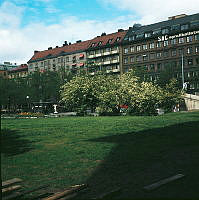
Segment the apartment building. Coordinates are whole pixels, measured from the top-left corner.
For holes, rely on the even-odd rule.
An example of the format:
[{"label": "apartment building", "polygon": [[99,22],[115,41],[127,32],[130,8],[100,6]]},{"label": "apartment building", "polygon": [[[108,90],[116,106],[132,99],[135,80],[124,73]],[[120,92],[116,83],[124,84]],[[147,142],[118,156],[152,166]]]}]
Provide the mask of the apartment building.
[{"label": "apartment building", "polygon": [[21,64],[20,66],[13,68],[9,70],[8,71],[8,78],[12,79],[13,78],[22,78],[27,76],[28,74],[28,65],[26,64]]},{"label": "apartment building", "polygon": [[151,75],[151,80],[157,79],[160,73],[170,67],[173,71],[175,77],[181,80],[183,76],[185,81],[190,82],[190,85],[192,88],[199,89],[199,14],[189,15],[183,15],[185,14],[171,17],[166,21],[144,26],[139,25],[141,24],[136,24],[132,27],[130,27],[122,43],[122,57],[123,55],[122,73],[126,72],[135,67],[144,66],[148,71]]},{"label": "apartment building", "polygon": [[87,63],[88,71],[90,74],[94,74],[99,71],[101,71],[107,73],[120,73],[120,72],[122,68],[122,50],[121,43],[123,39],[127,32],[128,31],[122,30],[124,29],[119,29],[118,32],[110,34],[102,33],[102,35],[92,39],[86,51],[87,57]]},{"label": "apartment building", "polygon": [[65,42],[61,47],[57,46],[54,48],[50,47],[46,50],[42,51],[34,51],[34,55],[33,56],[28,62],[28,72],[31,73],[38,71],[43,72],[47,70],[54,71],[65,70],[65,71],[69,70],[74,72],[75,73],[82,68],[84,68],[86,61],[86,53],[85,51],[88,46],[90,42],[89,40],[87,41],[82,41],[80,40],[73,44]]}]

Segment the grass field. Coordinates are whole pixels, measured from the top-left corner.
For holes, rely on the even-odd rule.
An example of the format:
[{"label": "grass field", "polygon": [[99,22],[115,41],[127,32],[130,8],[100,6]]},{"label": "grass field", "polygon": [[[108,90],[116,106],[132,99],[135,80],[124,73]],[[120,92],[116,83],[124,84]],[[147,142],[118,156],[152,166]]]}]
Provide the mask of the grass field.
[{"label": "grass field", "polygon": [[[199,169],[199,112],[192,112],[188,113],[172,113],[161,116],[147,117],[132,117],[128,116],[118,117],[77,117],[55,118],[21,119],[1,119],[2,128],[1,133],[1,165],[2,179],[5,180],[16,177],[24,179],[28,189],[47,184],[51,185],[46,190],[55,192],[75,184],[88,183],[89,187],[88,191],[77,198],[80,199],[86,199],[108,191],[118,187],[122,188],[121,193],[116,196],[115,199],[144,199],[148,198],[157,199],[199,199]],[[150,184],[181,172],[185,177],[177,181],[170,183],[151,192],[144,191],[143,187]]]}]

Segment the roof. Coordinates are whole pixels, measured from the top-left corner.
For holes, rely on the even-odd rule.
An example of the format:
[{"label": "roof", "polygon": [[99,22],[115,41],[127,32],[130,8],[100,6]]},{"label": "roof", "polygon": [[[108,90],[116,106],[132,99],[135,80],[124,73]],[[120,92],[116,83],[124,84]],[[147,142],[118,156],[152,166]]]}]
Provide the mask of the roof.
[{"label": "roof", "polygon": [[15,72],[19,71],[28,70],[28,68],[27,64],[21,64],[21,65],[15,68],[10,69],[9,72]]},{"label": "roof", "polygon": [[54,48],[42,51],[36,51],[33,56],[28,62],[29,63],[39,60],[45,59],[49,57],[50,58],[55,57],[61,55],[72,54],[70,53],[80,52],[86,49],[88,46],[90,42],[90,40],[88,40],[86,41],[80,42],[80,41],[76,43]]},{"label": "roof", "polygon": [[112,33],[113,34],[108,34],[102,33],[102,35],[100,36],[98,36],[91,40],[90,46],[87,48],[94,48],[98,47],[99,48],[106,45],[112,45],[118,43],[120,43],[123,39],[125,36],[127,32],[126,30],[119,29],[118,32]]},{"label": "roof", "polygon": [[198,21],[199,19],[199,13],[192,15],[186,15],[182,17],[178,18],[173,17],[173,18],[166,21],[164,21],[148,25],[145,25],[140,27],[136,29],[135,30],[132,26],[129,30],[125,38],[129,36],[130,35],[142,34],[144,33],[153,31],[158,29],[172,27],[170,26],[177,25],[182,25],[191,22]]},{"label": "roof", "polygon": [[[79,41],[73,44],[67,45],[60,47],[58,47],[42,51],[35,51],[34,55],[33,56],[28,62],[29,63],[40,60],[44,60],[44,59],[56,57],[60,55],[65,55],[84,51],[89,48],[90,48],[91,43],[95,45],[91,47],[97,47],[100,41],[101,43],[100,47],[101,46],[104,46],[108,44],[112,45],[116,43],[120,43],[123,39],[127,32],[126,30],[119,29],[118,32],[110,34],[107,34],[103,33],[102,36],[98,36],[90,40],[85,41],[81,42]],[[108,40],[111,39],[110,41]]]}]

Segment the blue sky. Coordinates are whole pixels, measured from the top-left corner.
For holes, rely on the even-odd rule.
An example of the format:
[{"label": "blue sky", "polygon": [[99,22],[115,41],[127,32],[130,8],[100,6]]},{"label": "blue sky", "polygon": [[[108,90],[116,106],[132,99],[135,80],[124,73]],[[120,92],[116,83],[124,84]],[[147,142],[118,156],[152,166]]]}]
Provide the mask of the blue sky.
[{"label": "blue sky", "polygon": [[110,33],[115,32],[120,28],[127,29],[135,23],[148,24],[164,20],[171,16],[184,13],[187,14],[194,14],[198,12],[199,4],[199,0],[115,0],[0,0],[0,63],[7,61],[20,64],[25,63],[32,57],[34,50],[44,50],[51,46],[53,47],[62,45],[65,40],[73,43],[77,40],[87,40],[99,35],[103,32]]}]

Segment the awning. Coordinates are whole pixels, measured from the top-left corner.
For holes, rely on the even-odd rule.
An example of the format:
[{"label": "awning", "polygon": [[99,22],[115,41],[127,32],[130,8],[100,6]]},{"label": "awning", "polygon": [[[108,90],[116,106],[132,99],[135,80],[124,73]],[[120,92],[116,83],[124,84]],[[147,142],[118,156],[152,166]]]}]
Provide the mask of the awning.
[{"label": "awning", "polygon": [[80,54],[79,57],[79,58],[83,58],[84,56],[84,54]]},{"label": "awning", "polygon": [[79,66],[84,66],[84,63],[80,63]]}]

